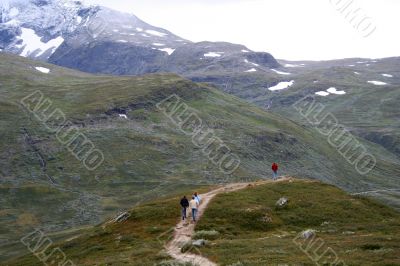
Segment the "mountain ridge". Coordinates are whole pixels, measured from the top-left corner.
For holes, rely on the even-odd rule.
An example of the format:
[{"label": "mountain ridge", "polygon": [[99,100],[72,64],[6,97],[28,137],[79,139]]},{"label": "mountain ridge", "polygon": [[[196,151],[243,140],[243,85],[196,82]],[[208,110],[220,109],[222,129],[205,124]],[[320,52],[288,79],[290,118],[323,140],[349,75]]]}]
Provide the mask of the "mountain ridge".
[{"label": "mountain ridge", "polygon": [[[78,1],[38,1],[31,0],[27,6],[20,5],[16,2],[6,10],[2,11],[2,22],[0,26],[0,49],[21,55],[92,73],[114,74],[121,75],[133,75],[157,72],[174,71],[187,65],[196,65],[200,68],[207,69],[210,65],[215,66],[224,60],[234,60],[243,71],[250,69],[251,65],[248,61],[254,61],[252,66],[260,64],[269,67],[279,67],[278,62],[268,53],[254,52],[243,46],[221,42],[207,42],[193,43],[173,34],[167,30],[149,25],[132,14],[119,12],[100,6],[86,6]],[[94,64],[99,67],[94,69],[88,64],[96,58],[110,58],[110,60],[98,60]],[[225,64],[223,68],[232,69],[232,66]],[[190,68],[178,72],[183,73],[188,72]],[[175,59],[169,59],[173,53]],[[181,58],[176,54],[182,54]]]}]

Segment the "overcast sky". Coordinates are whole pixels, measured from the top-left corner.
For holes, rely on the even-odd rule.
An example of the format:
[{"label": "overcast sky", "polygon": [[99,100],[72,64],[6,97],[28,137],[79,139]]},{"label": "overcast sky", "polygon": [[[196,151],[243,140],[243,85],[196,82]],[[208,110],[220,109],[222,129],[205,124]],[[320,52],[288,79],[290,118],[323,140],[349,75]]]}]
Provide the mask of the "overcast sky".
[{"label": "overcast sky", "polygon": [[225,41],[242,44],[253,50],[270,52],[276,57],[282,59],[299,60],[308,59],[317,60],[353,57],[365,57],[374,58],[394,56],[400,56],[400,36],[399,32],[400,20],[400,0],[200,0],[86,0],[86,2],[95,3],[126,12],[132,13],[146,22],[156,26],[164,28],[182,37],[196,42],[205,40],[212,41]]}]

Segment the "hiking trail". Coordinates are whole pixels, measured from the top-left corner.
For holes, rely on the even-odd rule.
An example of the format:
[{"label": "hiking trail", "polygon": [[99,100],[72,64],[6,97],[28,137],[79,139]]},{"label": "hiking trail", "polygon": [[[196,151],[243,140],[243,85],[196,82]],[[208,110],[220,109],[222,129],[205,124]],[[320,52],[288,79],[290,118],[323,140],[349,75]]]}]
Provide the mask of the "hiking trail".
[{"label": "hiking trail", "polygon": [[[217,264],[200,255],[189,253],[182,253],[181,249],[184,244],[192,240],[195,230],[196,223],[188,222],[192,218],[190,217],[185,221],[181,221],[177,224],[175,228],[174,237],[166,246],[166,250],[169,255],[177,261],[183,263],[192,263],[193,265],[208,266],[217,266]],[[275,181],[271,180],[254,182],[255,183],[235,183],[229,184],[219,188],[213,190],[207,193],[200,195],[202,199],[201,203],[198,210],[197,217],[197,221],[199,221],[210,202],[213,198],[219,194],[240,190],[250,186],[255,186],[270,183],[286,181],[291,179],[285,177]]]}]

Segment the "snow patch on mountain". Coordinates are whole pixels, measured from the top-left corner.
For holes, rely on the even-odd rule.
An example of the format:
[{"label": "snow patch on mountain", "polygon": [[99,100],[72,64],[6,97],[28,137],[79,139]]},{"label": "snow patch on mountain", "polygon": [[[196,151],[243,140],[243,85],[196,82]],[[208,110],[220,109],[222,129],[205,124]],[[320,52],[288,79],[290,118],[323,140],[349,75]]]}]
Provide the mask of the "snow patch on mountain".
[{"label": "snow patch on mountain", "polygon": [[278,74],[283,75],[291,75],[291,73],[279,71],[275,69],[270,69],[273,71]]},{"label": "snow patch on mountain", "polygon": [[294,82],[294,80],[286,82],[281,82],[276,85],[272,87],[268,88],[268,90],[273,91],[281,90],[286,89],[292,86],[293,86]]},{"label": "snow patch on mountain", "polygon": [[34,68],[40,72],[47,74],[50,73],[50,69],[42,67],[36,67]]},{"label": "snow patch on mountain", "polygon": [[258,71],[254,68],[253,68],[251,69],[250,69],[246,71],[243,71],[249,73]]},{"label": "snow patch on mountain", "polygon": [[169,34],[164,33],[154,30],[146,30],[145,32],[151,35],[160,37],[164,37]]},{"label": "snow patch on mountain", "polygon": [[325,91],[319,91],[315,93],[316,95],[323,96],[323,97],[327,96],[331,94],[339,95],[343,95],[347,93],[346,92],[342,90],[343,91],[339,91],[334,87],[332,87],[330,88]]},{"label": "snow patch on mountain", "polygon": [[171,55],[175,50],[176,49],[168,48],[161,48],[163,49],[158,49],[158,50],[168,53],[168,55]]},{"label": "snow patch on mountain", "polygon": [[17,27],[21,24],[20,23],[18,20],[14,19],[13,19],[5,23],[4,24],[4,25],[13,27]]},{"label": "snow patch on mountain", "polygon": [[206,57],[221,57],[221,53],[224,53],[222,52],[209,52],[203,55]]},{"label": "snow patch on mountain", "polygon": [[302,65],[290,64],[285,64],[284,67],[288,68],[303,67]]},{"label": "snow patch on mountain", "polygon": [[245,58],[244,62],[250,64],[254,66],[258,66],[257,67],[260,65],[249,61],[246,59]]},{"label": "snow patch on mountain", "polygon": [[50,49],[52,49],[51,54],[53,54],[58,47],[64,42],[64,39],[60,36],[45,43],[41,41],[42,38],[38,36],[34,30],[26,28],[21,28],[22,33],[21,36],[17,37],[18,39],[23,40],[21,44],[16,45],[17,48],[24,48],[20,54],[20,55],[25,57],[29,56],[34,53],[36,58],[41,55]]},{"label": "snow patch on mountain", "polygon": [[388,74],[382,74],[382,76],[392,78],[393,76],[394,75]]},{"label": "snow patch on mountain", "polygon": [[388,84],[387,83],[380,81],[368,81],[368,83],[379,86],[383,86]]},{"label": "snow patch on mountain", "polygon": [[325,91],[317,91],[319,92],[315,92],[315,94],[321,96],[325,97],[329,95],[330,95],[330,93]]},{"label": "snow patch on mountain", "polygon": [[327,92],[333,94],[339,95],[343,95],[347,93],[346,92],[342,90],[343,91],[337,91],[337,89],[333,87],[332,87],[328,89],[327,88]]}]

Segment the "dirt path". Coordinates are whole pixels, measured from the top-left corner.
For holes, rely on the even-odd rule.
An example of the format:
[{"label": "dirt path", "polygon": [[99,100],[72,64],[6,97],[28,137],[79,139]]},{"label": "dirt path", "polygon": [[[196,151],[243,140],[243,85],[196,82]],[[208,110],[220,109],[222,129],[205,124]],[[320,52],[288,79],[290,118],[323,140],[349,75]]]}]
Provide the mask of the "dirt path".
[{"label": "dirt path", "polygon": [[[185,221],[180,221],[175,228],[175,231],[173,240],[167,244],[166,249],[167,253],[176,260],[182,263],[192,263],[193,265],[208,266],[214,266],[218,265],[206,258],[199,255],[194,254],[190,253],[181,253],[181,247],[186,243],[192,239],[194,233],[195,225],[194,223],[188,223]],[[240,190],[252,185],[260,185],[268,183],[284,181],[288,180],[288,178],[283,178],[276,181],[266,181],[251,183],[236,183],[227,185],[211,191],[205,194],[200,195],[202,199],[202,201],[198,211],[197,220],[201,219],[204,212],[211,200],[218,194]]]}]

